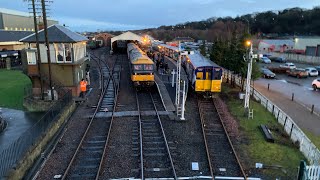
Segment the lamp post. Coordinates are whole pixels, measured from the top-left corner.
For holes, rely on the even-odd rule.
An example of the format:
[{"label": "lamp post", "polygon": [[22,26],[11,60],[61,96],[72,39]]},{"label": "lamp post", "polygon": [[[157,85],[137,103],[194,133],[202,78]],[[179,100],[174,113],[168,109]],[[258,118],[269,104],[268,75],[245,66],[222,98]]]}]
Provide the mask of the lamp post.
[{"label": "lamp post", "polygon": [[248,60],[249,60],[247,73],[246,86],[245,102],[244,107],[247,113],[248,111],[249,113],[249,109],[250,93],[250,86],[252,70],[252,60],[253,54],[252,43],[251,41],[247,41],[246,44],[247,47],[250,47],[250,49],[248,53]]},{"label": "lamp post", "polygon": [[248,19],[244,18],[247,22],[248,24],[247,29],[249,35],[250,33],[250,24]]}]

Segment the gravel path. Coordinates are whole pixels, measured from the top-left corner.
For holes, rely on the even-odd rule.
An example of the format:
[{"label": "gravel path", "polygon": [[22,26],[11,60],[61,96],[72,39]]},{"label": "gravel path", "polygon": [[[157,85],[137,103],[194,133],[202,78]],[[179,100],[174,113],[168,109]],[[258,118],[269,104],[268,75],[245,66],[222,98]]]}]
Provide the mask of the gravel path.
[{"label": "gravel path", "polygon": [[[173,155],[173,159],[178,177],[193,176],[210,176],[209,170],[203,138],[201,132],[200,117],[198,111],[196,97],[195,95],[190,94],[186,103],[186,114],[185,112],[186,121],[174,121],[162,118],[162,121],[168,141],[172,143],[168,143],[171,148],[171,152]],[[191,162],[199,162],[199,171],[191,171]]]}]

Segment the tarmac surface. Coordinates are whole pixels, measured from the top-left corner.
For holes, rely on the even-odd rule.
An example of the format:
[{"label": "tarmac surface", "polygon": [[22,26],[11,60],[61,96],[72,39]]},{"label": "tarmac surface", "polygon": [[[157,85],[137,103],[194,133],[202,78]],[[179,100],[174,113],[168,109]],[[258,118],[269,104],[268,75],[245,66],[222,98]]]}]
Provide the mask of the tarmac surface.
[{"label": "tarmac surface", "polygon": [[28,129],[32,127],[43,114],[44,113],[30,113],[18,110],[3,108],[1,108],[1,114],[4,120],[8,123],[6,129],[1,133],[0,134],[0,152],[7,148],[17,139],[25,133]]},{"label": "tarmac surface", "polygon": [[[254,88],[260,92],[280,108],[293,119],[296,124],[302,129],[310,131],[316,135],[320,136],[320,118],[319,114],[320,110],[320,91],[315,91],[312,93],[307,93],[304,91],[309,91],[302,88],[298,88],[298,85],[293,84],[282,81],[261,79],[254,82]],[[311,107],[313,103],[315,106],[314,110],[315,112],[311,115]],[[294,93],[294,101],[291,100],[292,96],[292,93]],[[270,84],[270,88],[268,91],[268,87],[268,83]],[[306,101],[306,99],[313,100],[312,101]]]}]

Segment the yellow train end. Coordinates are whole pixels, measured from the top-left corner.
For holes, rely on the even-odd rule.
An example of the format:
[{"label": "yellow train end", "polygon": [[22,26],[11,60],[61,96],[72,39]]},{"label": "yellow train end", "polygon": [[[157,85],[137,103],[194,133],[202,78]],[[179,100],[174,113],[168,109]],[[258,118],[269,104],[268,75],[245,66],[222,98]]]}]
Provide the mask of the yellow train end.
[{"label": "yellow train end", "polygon": [[132,82],[133,82],[135,87],[140,86],[149,87],[154,85],[154,75],[152,74],[153,75],[149,74],[151,75],[132,75],[131,78]]}]

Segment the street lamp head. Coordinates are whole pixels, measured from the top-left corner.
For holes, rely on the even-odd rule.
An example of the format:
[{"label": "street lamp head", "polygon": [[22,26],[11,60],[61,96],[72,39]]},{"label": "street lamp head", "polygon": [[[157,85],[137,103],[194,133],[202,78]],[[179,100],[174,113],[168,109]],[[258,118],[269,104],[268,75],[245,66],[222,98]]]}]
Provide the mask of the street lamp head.
[{"label": "street lamp head", "polygon": [[251,45],[251,41],[247,40],[245,44],[245,45],[249,47]]}]

